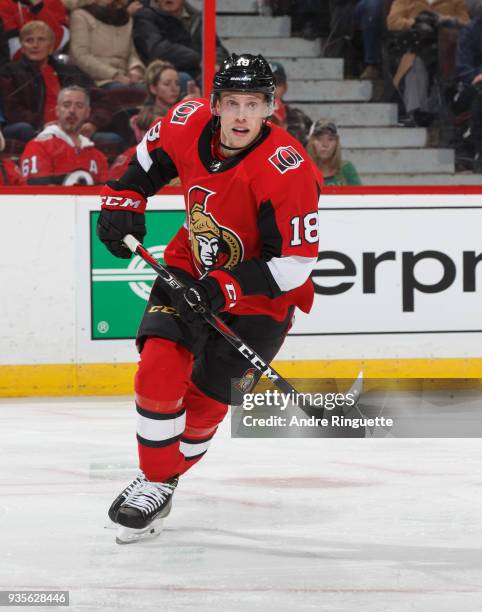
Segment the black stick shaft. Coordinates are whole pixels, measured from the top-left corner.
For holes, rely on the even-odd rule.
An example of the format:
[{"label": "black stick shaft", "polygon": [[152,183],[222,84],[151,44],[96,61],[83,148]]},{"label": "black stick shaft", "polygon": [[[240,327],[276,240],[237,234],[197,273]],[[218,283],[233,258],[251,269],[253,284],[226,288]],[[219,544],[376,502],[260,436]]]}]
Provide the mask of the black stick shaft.
[{"label": "black stick shaft", "polygon": [[[217,316],[208,311],[198,313],[213,327],[259,371],[264,375],[285,394],[290,394],[294,403],[308,416],[323,417],[323,410],[314,406],[308,401],[307,394],[299,393],[286,379],[267,363]],[[181,290],[185,287],[168,269],[161,264],[131,235],[127,235],[123,240],[127,247],[142,258],[174,292]],[[346,395],[351,395],[354,399],[356,404],[362,392],[363,384],[363,375],[361,371]]]}]

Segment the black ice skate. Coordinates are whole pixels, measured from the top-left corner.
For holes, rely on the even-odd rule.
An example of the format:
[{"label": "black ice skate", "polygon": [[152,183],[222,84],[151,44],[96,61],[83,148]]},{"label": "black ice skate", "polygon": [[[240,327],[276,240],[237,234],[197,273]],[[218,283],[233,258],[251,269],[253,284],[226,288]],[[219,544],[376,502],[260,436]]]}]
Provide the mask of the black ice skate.
[{"label": "black ice skate", "polygon": [[141,483],[146,482],[146,478],[142,472],[116,497],[116,498],[112,503],[108,511],[108,515],[113,523],[117,523],[117,518],[116,520],[117,513],[120,507],[132,492],[133,493]]},{"label": "black ice skate", "polygon": [[134,491],[130,493],[117,511],[116,520],[119,525],[116,540],[117,544],[124,544],[152,538],[160,534],[162,530],[163,520],[170,513],[173,493],[178,483],[178,477],[176,476],[165,482],[151,482],[146,480],[135,487]]}]

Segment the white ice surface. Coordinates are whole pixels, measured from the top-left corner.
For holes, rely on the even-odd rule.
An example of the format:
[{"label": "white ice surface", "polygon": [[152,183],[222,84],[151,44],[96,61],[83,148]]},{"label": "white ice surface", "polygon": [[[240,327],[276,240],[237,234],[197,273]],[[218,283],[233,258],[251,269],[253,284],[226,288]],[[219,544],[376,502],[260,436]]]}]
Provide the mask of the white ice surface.
[{"label": "white ice surface", "polygon": [[68,400],[0,400],[0,589],[69,589],[71,610],[148,610],[206,612],[331,611],[402,612],[480,612],[482,608],[482,451],[479,439],[345,439],[231,440],[228,421],[223,425],[204,460],[182,479],[175,495],[173,510],[159,539],[121,547],[114,543],[114,531],[105,529],[107,507],[134,474],[136,465],[135,416],[130,399],[88,399]]}]

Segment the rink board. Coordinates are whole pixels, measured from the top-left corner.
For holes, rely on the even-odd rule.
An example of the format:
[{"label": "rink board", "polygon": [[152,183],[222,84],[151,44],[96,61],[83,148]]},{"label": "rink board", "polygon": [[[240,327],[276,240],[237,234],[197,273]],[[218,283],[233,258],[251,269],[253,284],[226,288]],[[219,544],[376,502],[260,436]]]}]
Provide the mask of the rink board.
[{"label": "rink board", "polygon": [[[479,287],[482,282],[482,240],[482,189],[437,189],[437,193],[422,188],[389,190],[340,190],[322,197],[320,211],[320,257],[313,275],[316,292],[314,306],[309,316],[300,313],[276,363],[283,374],[296,377],[351,377],[362,369],[367,377],[482,378],[481,338],[482,318]],[[0,276],[3,296],[0,305],[0,395],[130,393],[137,354],[132,340],[154,276],[140,259],[120,260],[111,256],[96,239],[95,225],[99,204],[96,188],[71,189],[66,193],[54,188],[41,188],[35,196],[25,190],[10,188],[0,196],[2,218],[8,231],[4,237],[4,256]],[[179,191],[172,189],[150,200],[146,245],[162,260],[163,249],[183,219],[183,198]]]}]

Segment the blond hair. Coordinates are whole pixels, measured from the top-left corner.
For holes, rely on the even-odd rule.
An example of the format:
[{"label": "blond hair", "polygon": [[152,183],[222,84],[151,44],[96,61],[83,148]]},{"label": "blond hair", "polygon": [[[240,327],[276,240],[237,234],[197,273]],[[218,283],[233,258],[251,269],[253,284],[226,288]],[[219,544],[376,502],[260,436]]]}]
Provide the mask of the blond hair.
[{"label": "blond hair", "polygon": [[147,97],[144,105],[154,105],[155,101],[155,96],[151,93],[150,88],[152,86],[156,86],[163,72],[169,69],[173,70],[178,72],[174,65],[169,62],[161,60],[155,60],[147,66],[145,74],[145,80],[147,91]]},{"label": "blond hair", "polygon": [[20,41],[21,41],[33,32],[36,31],[43,31],[48,37],[51,44],[55,43],[54,42],[54,32],[47,23],[39,20],[35,20],[27,23],[21,28],[19,35]]},{"label": "blond hair", "polygon": [[[310,135],[306,146],[306,150],[319,168],[322,169],[323,164],[333,170],[333,175],[343,179],[341,172],[343,162],[342,155],[342,151],[339,134],[338,133],[334,134],[331,129],[327,129],[324,132],[324,128],[334,124],[333,120],[325,119],[321,119],[316,122],[316,132]],[[317,154],[313,141],[324,133],[331,134],[337,141],[335,149],[330,160],[323,162],[322,161]]]}]

